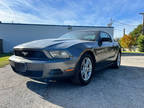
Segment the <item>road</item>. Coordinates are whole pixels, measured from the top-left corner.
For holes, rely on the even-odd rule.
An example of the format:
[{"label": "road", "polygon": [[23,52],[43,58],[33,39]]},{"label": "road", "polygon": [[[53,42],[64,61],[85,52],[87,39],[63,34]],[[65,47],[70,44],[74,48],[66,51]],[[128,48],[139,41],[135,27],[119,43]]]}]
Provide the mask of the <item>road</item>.
[{"label": "road", "polygon": [[47,84],[30,79],[22,76],[18,75],[12,71],[9,65],[3,68],[0,68],[0,108],[62,108],[60,107],[69,108],[138,108],[143,108],[144,106],[144,56],[122,56],[122,63],[120,69],[106,69],[97,73],[93,78],[90,84],[86,86],[81,87],[73,84],[67,81],[63,81],[55,82]]}]

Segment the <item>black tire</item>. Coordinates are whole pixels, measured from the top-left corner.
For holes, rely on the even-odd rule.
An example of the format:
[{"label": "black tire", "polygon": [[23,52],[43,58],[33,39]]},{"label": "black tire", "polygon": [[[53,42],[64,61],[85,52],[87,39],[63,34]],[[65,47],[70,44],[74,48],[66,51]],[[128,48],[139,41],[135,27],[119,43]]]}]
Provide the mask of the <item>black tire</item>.
[{"label": "black tire", "polygon": [[[120,67],[120,64],[121,64],[121,53],[120,52],[118,53],[116,60],[114,61],[112,67],[118,69]],[[118,61],[120,59],[120,61],[118,65]],[[119,57],[120,57],[120,58]]]},{"label": "black tire", "polygon": [[[80,85],[84,85],[83,86],[88,84],[91,80],[94,70],[95,61],[91,54],[87,53],[86,53],[83,55],[82,56],[76,66],[75,71],[75,75],[73,79],[71,80],[75,83]],[[91,60],[92,66],[92,70],[90,78],[86,81],[82,78],[81,70],[82,66],[81,68],[82,63],[85,58],[89,58]]]}]

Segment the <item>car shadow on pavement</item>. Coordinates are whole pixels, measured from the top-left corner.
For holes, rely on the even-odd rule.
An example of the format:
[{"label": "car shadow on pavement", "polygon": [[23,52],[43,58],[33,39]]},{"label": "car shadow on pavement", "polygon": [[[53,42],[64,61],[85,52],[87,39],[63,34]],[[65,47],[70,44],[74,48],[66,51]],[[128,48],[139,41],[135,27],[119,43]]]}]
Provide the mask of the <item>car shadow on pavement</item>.
[{"label": "car shadow on pavement", "polygon": [[90,84],[86,86],[80,86],[73,84],[66,80],[48,84],[40,82],[34,81],[30,81],[26,82],[27,88],[41,96],[41,98],[42,98],[53,104],[63,107],[81,107],[85,108],[89,107],[93,108],[94,107],[108,107],[106,106],[112,107],[127,106],[125,107],[131,106],[136,104],[132,103],[139,100],[139,103],[143,103],[144,99],[143,99],[141,94],[144,94],[142,89],[144,89],[144,67],[143,67],[121,66],[120,69],[109,69],[111,68],[101,71],[97,72],[94,76]]}]

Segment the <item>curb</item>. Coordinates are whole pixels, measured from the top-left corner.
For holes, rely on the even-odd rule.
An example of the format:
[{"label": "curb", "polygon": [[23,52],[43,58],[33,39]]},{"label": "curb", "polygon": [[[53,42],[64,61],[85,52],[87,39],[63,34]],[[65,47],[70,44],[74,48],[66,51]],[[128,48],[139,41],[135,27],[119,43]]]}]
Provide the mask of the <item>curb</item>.
[{"label": "curb", "polygon": [[144,53],[122,53],[122,56],[144,56]]}]

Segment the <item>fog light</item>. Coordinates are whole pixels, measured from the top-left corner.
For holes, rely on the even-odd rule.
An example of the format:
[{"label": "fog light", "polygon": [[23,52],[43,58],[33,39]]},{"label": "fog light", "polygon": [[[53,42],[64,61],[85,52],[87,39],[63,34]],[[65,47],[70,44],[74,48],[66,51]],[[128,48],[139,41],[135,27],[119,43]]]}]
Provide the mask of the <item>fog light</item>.
[{"label": "fog light", "polygon": [[64,70],[67,71],[73,71],[75,69],[66,69],[68,70]]}]

